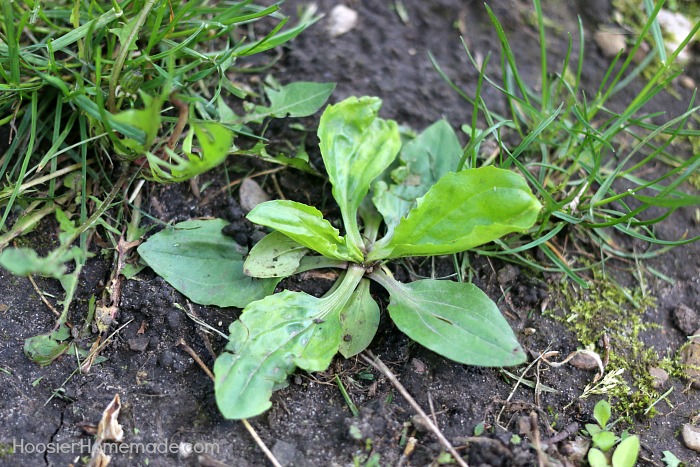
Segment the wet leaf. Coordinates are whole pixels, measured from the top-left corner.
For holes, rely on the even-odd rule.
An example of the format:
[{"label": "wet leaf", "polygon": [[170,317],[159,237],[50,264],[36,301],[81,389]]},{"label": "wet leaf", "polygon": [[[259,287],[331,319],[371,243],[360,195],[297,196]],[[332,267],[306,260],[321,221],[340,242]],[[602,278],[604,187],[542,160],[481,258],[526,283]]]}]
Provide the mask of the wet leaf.
[{"label": "wet leaf", "polygon": [[357,222],[357,211],[373,180],[383,172],[394,160],[401,146],[400,134],[396,122],[378,118],[378,112],[381,105],[381,99],[370,97],[355,98],[351,97],[335,105],[328,106],[321,118],[318,130],[321,153],[331,182],[333,186],[332,193],[340,208],[348,238],[359,248],[363,245]]},{"label": "wet leaf", "polygon": [[226,221],[219,219],[214,220],[196,220],[179,223],[154,235],[139,246],[138,251],[144,261],[158,274],[179,291],[196,303],[208,305],[243,307],[249,303],[272,293],[279,279],[258,279],[247,276],[243,271],[243,262],[244,249],[232,240],[221,233],[222,228],[227,225]]},{"label": "wet leaf", "polygon": [[327,301],[299,292],[285,291],[252,303],[244,310],[239,321],[234,322],[230,328],[230,339],[225,352],[218,357],[214,365],[216,401],[224,417],[231,419],[248,418],[262,413],[271,406],[270,397],[275,387],[284,382],[289,374],[297,367],[310,371],[324,371],[339,348],[341,330],[337,310],[326,310]]},{"label": "wet leaf", "polygon": [[367,348],[372,341],[378,328],[380,320],[380,311],[378,305],[370,295],[369,280],[363,279],[353,293],[346,307],[341,311],[340,320],[342,327],[342,339],[340,344],[339,351],[345,358],[349,358],[360,353]]},{"label": "wet leaf", "polygon": [[397,258],[407,256],[425,256],[457,253],[491,241],[511,232],[528,230],[536,220],[541,206],[522,177],[512,171],[488,167],[469,169],[445,175],[421,198],[417,201],[417,205],[397,226],[392,237],[369,255],[369,259]]},{"label": "wet leaf", "polygon": [[473,284],[448,281],[422,280],[406,284],[389,279],[389,283],[382,282],[390,293],[389,314],[399,329],[420,344],[437,353],[460,363],[482,366],[510,366],[523,363],[526,359],[525,354],[508,324],[493,301],[483,292]]},{"label": "wet leaf", "polygon": [[246,275],[259,278],[281,277],[287,277],[293,274],[299,266],[301,259],[306,255],[309,250],[294,240],[279,232],[272,232],[266,236],[252,248],[247,258],[244,263],[244,271]]},{"label": "wet leaf", "polygon": [[302,245],[327,257],[340,260],[361,262],[363,259],[362,254],[356,247],[349,250],[344,238],[340,237],[339,233],[322,215],[318,209],[301,203],[285,200],[275,200],[257,205],[246,217],[252,222],[277,230]]}]

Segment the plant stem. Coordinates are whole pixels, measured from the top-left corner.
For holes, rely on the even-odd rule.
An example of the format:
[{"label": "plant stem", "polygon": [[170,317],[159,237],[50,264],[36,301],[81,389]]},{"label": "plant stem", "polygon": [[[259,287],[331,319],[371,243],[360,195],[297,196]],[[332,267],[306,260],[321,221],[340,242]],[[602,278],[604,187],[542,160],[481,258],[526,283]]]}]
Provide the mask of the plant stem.
[{"label": "plant stem", "polygon": [[133,26],[124,43],[120,44],[121,48],[118,55],[111,73],[109,85],[109,92],[107,105],[108,109],[111,113],[115,113],[118,109],[116,108],[115,101],[116,88],[120,77],[121,71],[125,63],[131,45],[137,37],[138,33],[156,1],[157,0],[148,0]]},{"label": "plant stem", "polygon": [[340,285],[328,296],[322,299],[325,303],[321,313],[319,315],[319,319],[331,312],[344,306],[367,271],[360,264],[350,263],[347,272],[341,280]]}]

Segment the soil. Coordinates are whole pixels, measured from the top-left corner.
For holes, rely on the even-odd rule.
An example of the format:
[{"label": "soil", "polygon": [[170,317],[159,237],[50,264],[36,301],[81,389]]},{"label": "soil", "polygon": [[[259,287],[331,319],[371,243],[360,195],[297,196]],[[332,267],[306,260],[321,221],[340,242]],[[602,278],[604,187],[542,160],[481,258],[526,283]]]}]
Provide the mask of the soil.
[{"label": "soil", "polygon": [[[29,280],[0,271],[0,465],[78,465],[89,451],[19,453],[19,442],[43,446],[53,443],[86,443],[106,406],[117,393],[123,402],[119,421],[125,430],[125,443],[147,443],[159,452],[114,454],[111,466],[270,465],[241,423],[222,419],[215,404],[212,382],[179,344],[182,338],[211,368],[214,358],[206,343],[219,353],[225,340],[201,329],[177,305],[186,306],[186,299],[148,269],[124,284],[113,336],[101,354],[107,360],[93,366],[88,374],[79,374],[75,355],[65,355],[46,367],[35,365],[22,353],[25,338],[51,331],[55,319]],[[348,0],[346,4],[360,14],[354,30],[330,40],[324,18],[289,45],[271,73],[282,83],[305,80],[336,82],[335,103],[351,95],[373,95],[383,98],[382,115],[419,130],[443,117],[456,127],[471,120],[471,109],[432,68],[428,51],[461,88],[473,93],[478,78],[459,41],[460,32],[471,50],[482,56],[498,52],[499,44],[482,3],[457,0],[406,0],[394,2]],[[438,426],[471,466],[581,465],[574,452],[583,424],[592,422],[593,404],[605,396],[578,398],[596,374],[567,364],[560,367],[537,366],[539,383],[557,392],[536,392],[496,369],[472,367],[453,363],[409,341],[384,317],[370,350],[384,361],[423,409],[434,408]],[[362,465],[372,455],[378,455],[379,465],[437,465],[443,450],[436,438],[414,419],[415,411],[385,378],[359,359],[337,359],[325,374],[294,374],[288,387],[275,393],[270,411],[249,421],[283,466]],[[546,307],[560,313],[559,276],[543,274],[472,256],[474,282],[497,301],[523,346],[534,355],[549,349],[566,355],[580,347],[575,334],[541,310]],[[671,283],[647,274],[644,287],[657,301],[643,318],[661,327],[642,334],[643,343],[663,356],[675,355],[687,337],[671,317],[680,304],[700,312],[700,242],[677,248],[645,263],[671,279]],[[698,391],[675,374],[662,390],[674,389],[657,407],[655,418],[633,416],[622,425],[642,437],[641,465],[662,466],[663,451],[670,451],[689,465],[700,465],[698,454],[682,445],[680,429],[700,414]],[[165,223],[210,215],[232,221],[234,234],[256,239],[259,233],[242,218],[236,194],[219,196],[204,206],[185,185],[145,185],[144,209]],[[544,2],[543,12],[550,21],[548,45],[552,64],[560,64],[566,49],[566,33],[577,37],[577,15],[581,16],[588,39],[599,25],[611,24],[611,3],[600,0],[589,2]],[[500,0],[489,3],[510,37],[522,73],[536,84],[540,64],[537,32],[530,22],[532,7],[528,2]],[[100,296],[112,269],[111,253],[93,245],[94,254],[82,272],[70,321],[81,324],[91,296]],[[328,216],[338,215],[330,203],[330,188],[318,179],[287,168],[274,176],[286,198],[322,206]],[[656,229],[661,238],[699,235],[693,209],[679,211]],[[589,39],[583,80],[590,88],[599,83],[609,62]],[[684,112],[692,92],[674,84],[678,97],[663,95],[653,101],[649,110],[662,109],[672,116]],[[201,320],[224,332],[240,310],[194,306]],[[331,284],[322,278],[307,274],[287,280],[284,286],[321,296]],[[27,239],[42,252],[56,241],[56,225],[47,222]],[[270,167],[256,160],[241,159],[227,162],[228,178]],[[63,292],[57,281],[36,277],[37,286],[58,309]],[[400,281],[431,273],[429,261],[395,269]],[[267,131],[274,144],[299,138],[286,124],[272,124]],[[180,452],[162,452],[170,444],[191,443],[210,452],[189,457]],[[333,378],[340,377],[361,414],[354,418]],[[226,184],[222,169],[199,179],[213,190]],[[503,100],[489,88],[483,97],[495,112],[505,110]],[[634,83],[617,96],[612,107],[630,101],[640,83]],[[451,260],[437,259],[436,274],[446,276],[454,272]],[[632,276],[612,267],[618,281],[631,287],[638,286]],[[321,163],[311,135],[306,146],[317,166]],[[287,1],[282,10],[292,16],[303,1]],[[272,178],[260,180],[273,197],[278,193]],[[700,80],[700,66],[689,64],[686,74]],[[336,2],[320,0],[319,11],[328,14]],[[311,129],[317,124],[317,115],[301,122]],[[415,449],[408,455],[405,441],[415,437]],[[491,60],[488,71],[498,74],[498,59]],[[403,5],[409,21],[404,22],[396,10]],[[473,436],[479,424],[485,427],[484,435]],[[92,339],[84,339],[80,346],[89,347]],[[540,463],[547,455],[553,464]],[[376,298],[387,303],[379,290]]]}]

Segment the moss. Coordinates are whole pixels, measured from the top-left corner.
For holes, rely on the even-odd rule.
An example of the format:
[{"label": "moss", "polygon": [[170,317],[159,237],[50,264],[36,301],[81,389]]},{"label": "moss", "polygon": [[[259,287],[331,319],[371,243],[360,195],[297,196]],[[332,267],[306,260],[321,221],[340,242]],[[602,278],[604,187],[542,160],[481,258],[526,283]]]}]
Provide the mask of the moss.
[{"label": "moss", "polygon": [[661,395],[652,387],[653,379],[647,370],[653,366],[665,366],[672,369],[672,374],[677,374],[677,364],[673,364],[671,359],[661,360],[655,349],[646,345],[641,337],[644,332],[660,328],[658,324],[645,322],[644,314],[655,306],[655,299],[638,288],[633,290],[626,289],[594,268],[594,277],[587,291],[567,282],[560,290],[560,303],[546,314],[567,325],[584,347],[593,348],[602,356],[606,354],[604,341],[608,343],[609,361],[605,372],[609,374],[621,369],[624,370],[620,378],[610,384],[600,385],[594,389],[593,393],[605,392],[607,396],[617,400],[615,407],[616,412],[626,418],[643,415],[654,416],[654,408],[644,413]]}]

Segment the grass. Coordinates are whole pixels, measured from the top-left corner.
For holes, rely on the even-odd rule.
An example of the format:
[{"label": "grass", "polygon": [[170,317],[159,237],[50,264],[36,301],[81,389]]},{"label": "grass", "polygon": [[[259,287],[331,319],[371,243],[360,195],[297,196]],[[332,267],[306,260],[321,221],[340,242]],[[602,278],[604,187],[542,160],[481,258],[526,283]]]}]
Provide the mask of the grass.
[{"label": "grass", "polygon": [[[700,131],[691,128],[700,108],[695,105],[696,94],[692,96],[685,112],[658,125],[652,122],[665,117],[663,112],[646,111],[650,101],[669,87],[683,70],[673,61],[700,28],[699,22],[680,47],[665,57],[664,46],[655,18],[665,2],[658,2],[649,15],[639,35],[625,56],[621,52],[613,60],[597,89],[584,89],[581,77],[586,63],[584,30],[579,20],[577,58],[570,36],[563,64],[554,71],[547,52],[547,33],[539,0],[533,0],[540,45],[540,81],[533,87],[519,70],[516,55],[503,28],[490,9],[486,8],[501,45],[499,77],[487,75],[490,55],[480,64],[465,44],[465,53],[480,75],[473,96],[457,86],[433,59],[436,69],[458,94],[473,107],[472,121],[462,127],[469,137],[461,162],[463,168],[491,164],[505,168],[517,168],[530,182],[543,201],[544,208],[536,226],[525,234],[479,249],[476,253],[503,258],[542,270],[564,272],[583,288],[588,284],[579,274],[588,267],[568,260],[568,252],[595,252],[593,264],[602,264],[609,258],[625,259],[631,262],[655,256],[673,247],[698,240],[700,236],[663,239],[656,235],[654,226],[680,208],[700,204],[700,196],[683,192],[683,182],[690,181],[700,165],[700,152],[686,157],[677,155],[678,149],[698,138]],[[609,106],[610,100],[625,87],[638,84],[640,77],[657,56],[665,59],[621,112],[615,112]],[[507,116],[492,111],[482,95],[485,85],[495,88],[506,100]],[[642,254],[619,245],[620,235],[654,245]],[[645,39],[656,46],[643,62],[635,66],[632,57]],[[486,158],[480,150],[485,141],[494,141],[499,149]],[[545,260],[535,260],[530,252],[538,248]],[[505,142],[515,140],[521,141],[513,147]],[[658,163],[664,170],[653,169]]]},{"label": "grass", "polygon": [[[245,71],[238,66],[238,60],[275,47],[291,39],[317,19],[307,14],[293,27],[286,27],[288,20],[277,12],[278,8],[257,6],[251,1],[238,2],[224,1],[211,5],[205,1],[171,2],[164,0],[136,0],[121,2],[14,2],[2,0],[3,23],[0,47],[0,120],[11,142],[0,158],[0,174],[8,183],[0,193],[0,231],[7,230],[6,221],[17,206],[25,210],[26,219],[33,225],[52,211],[41,208],[56,204],[68,191],[65,181],[72,174],[78,174],[80,182],[72,194],[78,198],[78,216],[81,223],[88,219],[88,196],[100,196],[101,189],[91,189],[98,183],[109,191],[121,172],[136,173],[147,151],[156,152],[167,141],[169,150],[182,133],[184,123],[221,122],[232,132],[243,131],[242,124],[226,121],[231,109],[221,104],[221,98],[232,96],[244,98],[251,94],[235,82],[235,73]],[[137,122],[148,117],[144,112],[161,110],[165,106],[161,128]],[[275,20],[268,34],[257,38],[254,23],[267,18]],[[5,237],[0,249],[8,244]]]},{"label": "grass", "polygon": [[[249,0],[234,2],[143,0],[81,2],[62,0],[52,2],[0,0],[2,19],[0,34],[0,135],[3,140],[0,167],[0,264],[14,273],[46,275],[60,279],[66,294],[56,332],[27,340],[37,344],[50,362],[64,346],[57,336],[65,334],[69,308],[78,285],[78,277],[89,256],[89,239],[97,226],[103,227],[103,236],[114,248],[115,278],[122,272],[117,265],[124,262],[116,246],[140,238],[140,183],[126,193],[133,181],[140,177],[163,183],[187,180],[223,161],[233,147],[234,136],[250,132],[244,124],[264,118],[259,106],[250,118],[235,113],[226,102],[258,96],[255,92],[237,84],[236,75],[272,65],[273,57],[246,64],[240,61],[288,42],[318,19],[311,10],[304,10],[295,26],[278,12],[279,6],[260,6]],[[59,246],[43,258],[28,248],[7,248],[51,215],[60,224]],[[109,287],[98,304],[105,309],[110,302]]]}]

